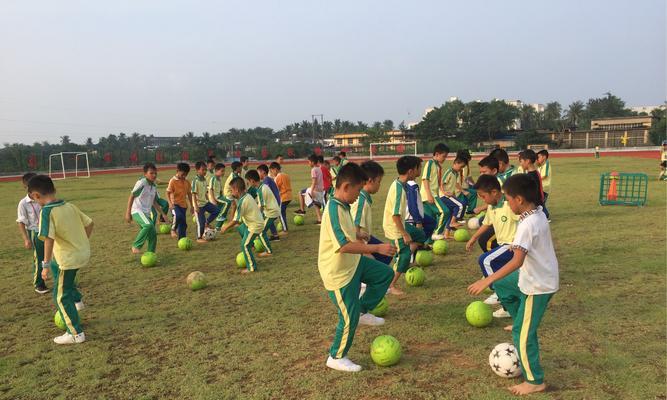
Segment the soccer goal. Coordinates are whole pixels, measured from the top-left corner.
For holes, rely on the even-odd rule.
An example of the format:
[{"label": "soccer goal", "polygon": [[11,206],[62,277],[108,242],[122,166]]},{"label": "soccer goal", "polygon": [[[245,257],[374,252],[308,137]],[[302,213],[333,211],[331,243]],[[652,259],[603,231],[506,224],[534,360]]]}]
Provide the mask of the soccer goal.
[{"label": "soccer goal", "polygon": [[417,141],[407,141],[405,142],[388,142],[370,143],[369,148],[370,159],[386,157],[407,155],[413,155],[417,156]]},{"label": "soccer goal", "polygon": [[88,178],[90,177],[89,159],[87,152],[61,152],[59,153],[51,154],[49,157],[49,176],[54,180],[61,180],[66,178],[69,173],[69,177]]}]

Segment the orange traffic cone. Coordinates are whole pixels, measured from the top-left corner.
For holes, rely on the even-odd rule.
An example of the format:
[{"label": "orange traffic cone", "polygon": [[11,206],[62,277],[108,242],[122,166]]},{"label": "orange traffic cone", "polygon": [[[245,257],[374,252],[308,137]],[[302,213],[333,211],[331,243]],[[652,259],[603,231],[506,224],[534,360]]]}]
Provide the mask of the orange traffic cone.
[{"label": "orange traffic cone", "polygon": [[609,176],[610,182],[609,187],[607,195],[607,200],[614,201],[618,200],[618,192],[617,183],[620,178],[618,172],[614,171],[610,173],[610,178]]}]

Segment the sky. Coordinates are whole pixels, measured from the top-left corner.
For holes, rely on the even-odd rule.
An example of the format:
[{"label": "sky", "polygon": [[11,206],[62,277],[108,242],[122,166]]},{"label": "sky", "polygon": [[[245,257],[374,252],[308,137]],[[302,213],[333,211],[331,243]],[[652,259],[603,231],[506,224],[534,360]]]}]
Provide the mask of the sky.
[{"label": "sky", "polygon": [[396,1],[390,0],[284,1],[3,1],[0,10],[0,143],[12,142],[59,141],[64,134],[79,143],[118,132],[178,136],[188,131],[217,133],[232,128],[266,126],[277,129],[295,121],[310,120],[313,114],[324,114],[324,120],[344,119],[370,122],[392,118],[395,123],[419,121],[425,108],[442,104],[453,95],[463,100],[520,99],[531,104],[558,101],[563,105],[612,92],[631,106],[663,104],[666,97],[666,12],[664,0],[616,1],[541,1],[519,0],[489,1]]}]

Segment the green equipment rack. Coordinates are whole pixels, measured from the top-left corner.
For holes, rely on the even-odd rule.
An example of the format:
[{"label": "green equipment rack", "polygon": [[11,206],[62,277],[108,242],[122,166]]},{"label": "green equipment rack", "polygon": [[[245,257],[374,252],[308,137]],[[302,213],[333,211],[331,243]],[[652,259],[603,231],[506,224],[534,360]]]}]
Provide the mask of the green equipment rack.
[{"label": "green equipment rack", "polygon": [[643,173],[624,173],[611,172],[601,174],[600,182],[599,201],[600,205],[621,205],[644,206],[647,201],[648,176]]}]

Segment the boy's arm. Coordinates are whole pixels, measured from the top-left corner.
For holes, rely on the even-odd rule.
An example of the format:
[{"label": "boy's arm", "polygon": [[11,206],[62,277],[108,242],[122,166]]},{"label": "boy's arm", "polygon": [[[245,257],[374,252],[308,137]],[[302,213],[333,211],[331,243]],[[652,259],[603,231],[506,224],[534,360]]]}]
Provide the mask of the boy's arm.
[{"label": "boy's arm", "polygon": [[404,226],[404,222],[401,215],[392,215],[392,220],[397,228],[400,232],[406,245],[411,243],[411,237],[406,231]]},{"label": "boy's arm", "polygon": [[86,226],[85,227],[85,231],[88,238],[92,235],[93,228],[94,226],[94,222],[92,221]]},{"label": "boy's arm", "polygon": [[430,180],[428,179],[422,179],[422,185],[426,188],[426,192],[427,202],[434,205],[435,201],[430,187]]},{"label": "boy's arm", "polygon": [[367,244],[361,241],[350,241],[338,249],[340,253],[357,254],[368,254],[377,253],[388,256],[393,256],[396,250],[391,244],[387,243],[378,244],[372,245]]},{"label": "boy's arm", "polygon": [[132,194],[130,194],[127,205],[125,215],[125,220],[127,223],[131,223],[132,222],[131,213],[131,209],[133,201],[135,196]]},{"label": "boy's arm", "polygon": [[312,178],[311,179],[311,186],[310,184],[311,193],[316,193],[316,183],[317,179],[314,177]]},{"label": "boy's arm", "polygon": [[497,271],[487,277],[479,280],[469,286],[467,290],[470,295],[477,295],[479,294],[490,285],[508,275],[522,266],[526,256],[526,251],[516,246],[513,250],[514,256],[507,264]]},{"label": "boy's arm", "polygon": [[29,238],[27,231],[23,222],[18,222],[18,227],[24,241],[24,248],[28,249],[32,248],[32,243]]},{"label": "boy's arm", "polygon": [[188,207],[192,210],[192,213],[195,213],[195,210],[192,197],[193,197],[192,193],[188,193],[186,196],[186,199]]},{"label": "boy's arm", "polygon": [[470,239],[466,244],[466,250],[469,252],[474,245],[474,244],[479,238],[484,233],[489,230],[490,225],[488,225],[482,224],[478,230],[474,233]]},{"label": "boy's arm", "polygon": [[47,280],[49,274],[52,257],[54,240],[46,236],[43,241],[44,243],[44,256],[42,264],[43,269],[42,270],[42,279]]},{"label": "boy's arm", "polygon": [[162,207],[161,206],[158,202],[157,199],[157,195],[153,202],[153,206],[158,213],[163,217],[165,221],[168,221],[167,215],[162,211]]}]

